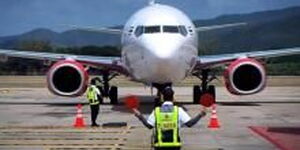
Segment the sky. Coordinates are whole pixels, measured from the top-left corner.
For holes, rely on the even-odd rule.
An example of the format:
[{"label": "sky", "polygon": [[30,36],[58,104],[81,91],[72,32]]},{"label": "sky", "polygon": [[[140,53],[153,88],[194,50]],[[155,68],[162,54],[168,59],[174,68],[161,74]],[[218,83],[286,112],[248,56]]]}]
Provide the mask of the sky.
[{"label": "sky", "polygon": [[[106,27],[125,24],[126,20],[137,10],[147,5],[148,0],[0,0],[0,36],[4,36],[18,34],[26,32],[36,28],[48,28],[57,31],[63,31],[69,29],[71,24],[83,27],[87,26],[98,27]],[[215,17],[226,14],[235,14],[248,13],[267,10],[279,9],[294,6],[300,6],[300,0],[156,0],[160,3],[174,6],[180,9],[193,19],[206,19]]]}]

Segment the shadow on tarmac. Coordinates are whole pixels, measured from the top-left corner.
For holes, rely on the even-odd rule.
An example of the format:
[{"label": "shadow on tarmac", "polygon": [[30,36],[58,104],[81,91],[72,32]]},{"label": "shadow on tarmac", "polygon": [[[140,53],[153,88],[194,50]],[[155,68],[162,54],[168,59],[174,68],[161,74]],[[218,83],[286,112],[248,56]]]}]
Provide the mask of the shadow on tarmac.
[{"label": "shadow on tarmac", "polygon": [[269,132],[273,132],[280,133],[289,134],[300,135],[300,128],[298,127],[268,127],[267,131]]},{"label": "shadow on tarmac", "polygon": [[224,106],[262,106],[260,104],[253,102],[248,102],[242,101],[244,102],[217,102],[217,104]]},{"label": "shadow on tarmac", "polygon": [[[139,111],[143,114],[151,114],[155,107],[155,96],[151,96],[145,95],[147,96],[136,96],[139,101]],[[126,107],[124,102],[126,98],[127,97],[122,97],[124,98],[119,99],[120,103],[119,105],[114,105],[112,108],[113,111],[119,111],[125,113],[133,113],[127,108]],[[196,105],[191,102],[175,102],[176,105],[181,107],[186,110],[186,108],[182,105]]]},{"label": "shadow on tarmac", "polygon": [[[154,102],[155,96],[136,96],[139,101],[139,108],[138,108],[142,114],[150,114],[154,108],[155,107],[155,103]],[[113,111],[117,111],[125,113],[132,113],[132,111],[126,107],[124,102],[126,98],[127,97],[123,97],[119,99],[119,103],[120,102],[118,105],[113,105],[112,109]]]},{"label": "shadow on tarmac", "polygon": [[[59,118],[71,117],[76,115],[76,114],[75,110],[74,112],[69,111],[71,112],[51,112],[36,114],[39,116],[48,116],[52,117]],[[85,112],[87,113],[82,113],[87,115],[90,113]]]}]

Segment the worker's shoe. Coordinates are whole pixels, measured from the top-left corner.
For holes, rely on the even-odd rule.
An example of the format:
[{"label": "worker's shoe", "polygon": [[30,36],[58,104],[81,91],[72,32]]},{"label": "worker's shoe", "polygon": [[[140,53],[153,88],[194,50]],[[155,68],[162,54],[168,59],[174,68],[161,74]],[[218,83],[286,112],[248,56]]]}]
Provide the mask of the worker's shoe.
[{"label": "worker's shoe", "polygon": [[92,124],[91,127],[99,127],[99,125],[97,124]]}]

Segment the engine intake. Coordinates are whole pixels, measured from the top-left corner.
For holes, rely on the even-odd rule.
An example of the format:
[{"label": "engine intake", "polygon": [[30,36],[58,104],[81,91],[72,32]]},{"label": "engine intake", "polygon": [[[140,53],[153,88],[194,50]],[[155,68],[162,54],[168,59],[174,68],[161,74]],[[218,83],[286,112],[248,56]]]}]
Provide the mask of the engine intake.
[{"label": "engine intake", "polygon": [[244,59],[239,59],[230,64],[228,68],[224,71],[225,84],[229,92],[236,95],[247,95],[256,93],[261,91],[264,89],[266,82],[266,73],[264,67],[258,61],[253,59],[246,58]]},{"label": "engine intake", "polygon": [[51,67],[47,75],[47,79],[48,87],[50,91],[57,95],[64,96],[79,96],[83,94],[86,90],[88,83],[88,78],[89,78],[88,74],[82,64],[72,60],[64,60],[56,63]]}]

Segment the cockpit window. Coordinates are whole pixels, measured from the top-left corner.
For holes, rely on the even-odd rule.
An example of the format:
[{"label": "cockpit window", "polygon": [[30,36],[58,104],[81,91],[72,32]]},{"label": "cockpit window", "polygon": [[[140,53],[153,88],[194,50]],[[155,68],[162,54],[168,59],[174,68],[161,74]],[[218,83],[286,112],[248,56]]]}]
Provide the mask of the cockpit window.
[{"label": "cockpit window", "polygon": [[[160,33],[161,31],[161,26],[157,26],[159,25],[155,26],[137,26],[134,32],[135,36],[138,37],[142,35],[143,34],[147,34]],[[162,26],[162,32],[165,33],[179,33],[183,36],[187,36],[188,32],[185,26],[181,25],[177,26],[165,25],[166,26]]]},{"label": "cockpit window", "polygon": [[134,32],[135,36],[140,37],[138,36],[142,35],[143,31],[143,26],[138,26],[135,30],[135,34]]},{"label": "cockpit window", "polygon": [[179,29],[178,26],[163,26],[163,32],[166,33],[179,33]]},{"label": "cockpit window", "polygon": [[187,28],[186,30],[185,26],[181,25],[179,26],[163,26],[163,32],[166,33],[179,33],[184,36],[188,35],[187,34]]},{"label": "cockpit window", "polygon": [[160,33],[160,26],[145,26],[144,29],[144,33],[147,34],[156,33]]},{"label": "cockpit window", "polygon": [[187,29],[186,30],[185,26],[181,25],[180,27],[179,25],[179,30],[182,35],[185,36],[188,34]]}]

